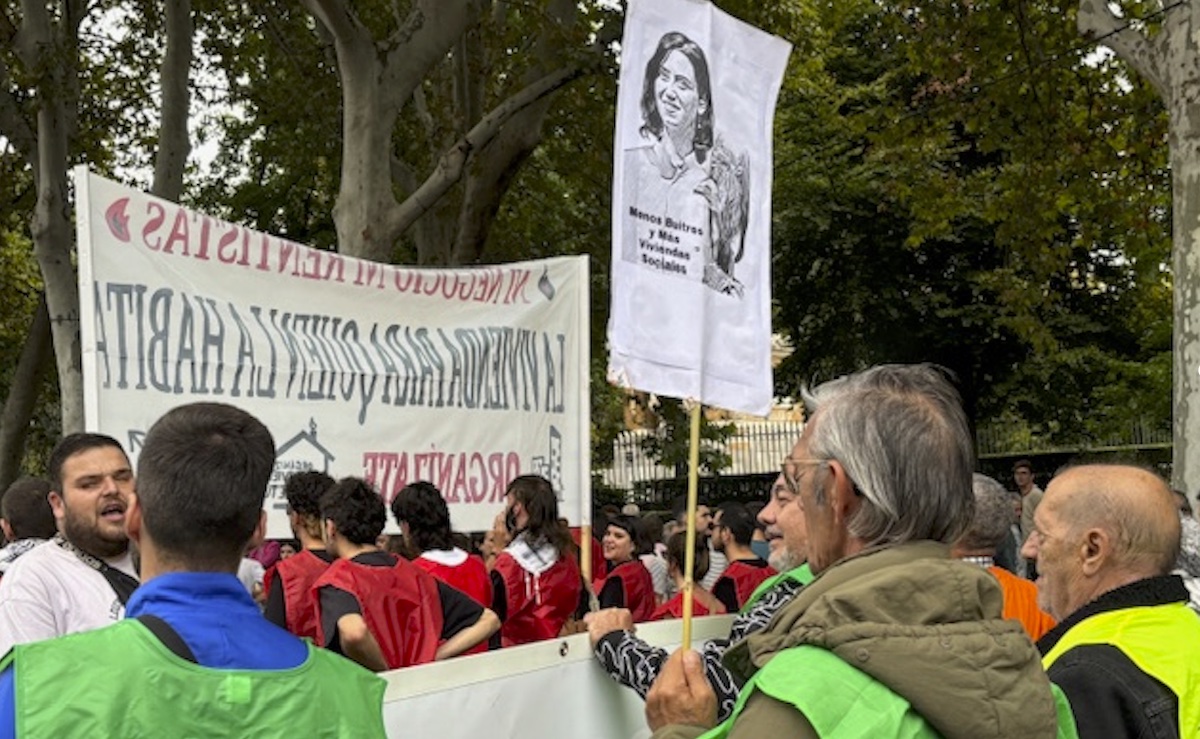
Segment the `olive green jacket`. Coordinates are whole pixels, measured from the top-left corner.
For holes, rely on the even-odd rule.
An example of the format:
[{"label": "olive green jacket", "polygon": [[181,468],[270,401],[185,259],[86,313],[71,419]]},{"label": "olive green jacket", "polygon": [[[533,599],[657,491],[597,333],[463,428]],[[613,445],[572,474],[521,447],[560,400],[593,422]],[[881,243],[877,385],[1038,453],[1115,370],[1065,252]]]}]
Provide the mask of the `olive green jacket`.
[{"label": "olive green jacket", "polygon": [[[824,648],[889,688],[946,738],[1056,737],[1056,704],[1037,652],[1018,622],[1001,620],[1002,593],[996,581],[983,569],[951,558],[947,546],[933,541],[871,548],[828,568],[782,609],[766,629],[731,647],[723,660],[735,676],[745,680],[780,651],[804,644]],[[815,737],[819,736],[804,715],[788,704],[757,692],[749,698],[727,736],[735,738],[768,736]],[[705,733],[699,727],[671,726],[656,731],[654,739],[690,739]]]}]

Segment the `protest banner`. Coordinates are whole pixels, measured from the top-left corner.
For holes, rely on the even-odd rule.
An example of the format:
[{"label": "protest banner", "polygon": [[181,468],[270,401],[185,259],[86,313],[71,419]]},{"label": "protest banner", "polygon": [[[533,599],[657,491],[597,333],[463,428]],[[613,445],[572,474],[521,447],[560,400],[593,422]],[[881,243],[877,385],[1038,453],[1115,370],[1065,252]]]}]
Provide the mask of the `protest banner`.
[{"label": "protest banner", "polygon": [[[649,737],[642,700],[634,691],[615,682],[594,660],[587,633],[383,673],[388,682],[384,703],[384,723],[389,737],[437,737],[441,739],[475,739],[495,737],[519,737],[523,739],[557,739],[570,736],[639,739]],[[672,651],[679,645],[682,621],[672,620],[637,624],[637,636],[653,646]],[[695,634],[699,640],[728,637],[733,615],[721,615],[695,619]]]},{"label": "protest banner", "polygon": [[770,360],[770,220],[773,114],[790,44],[735,19],[704,0],[629,0],[623,39],[616,128],[613,197],[612,311],[608,330],[610,378],[622,386],[758,415],[767,415],[773,396]]},{"label": "protest banner", "polygon": [[288,473],[308,469],[365,477],[376,484],[387,502],[407,483],[426,479],[443,491],[457,531],[486,530],[502,507],[505,485],[518,474],[535,473],[549,478],[560,498],[560,512],[575,524],[590,522],[588,342],[588,278],[586,257],[569,257],[468,269],[418,269],[373,263],[307,247],[176,205],[90,174],[83,166],[75,170],[85,408],[87,428],[119,438],[135,460],[148,426],[171,407],[199,400],[236,404],[263,420],[275,436],[278,457],[267,500],[269,537],[290,537],[281,487]]}]

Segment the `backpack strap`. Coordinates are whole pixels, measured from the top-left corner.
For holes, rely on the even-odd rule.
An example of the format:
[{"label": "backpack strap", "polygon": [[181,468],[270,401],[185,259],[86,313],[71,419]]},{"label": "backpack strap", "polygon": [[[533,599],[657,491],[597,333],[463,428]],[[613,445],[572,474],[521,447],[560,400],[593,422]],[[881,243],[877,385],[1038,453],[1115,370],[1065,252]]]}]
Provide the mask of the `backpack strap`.
[{"label": "backpack strap", "polygon": [[140,622],[174,654],[187,661],[199,664],[193,653],[178,633],[172,627],[159,617],[148,614],[143,614],[135,618]]}]

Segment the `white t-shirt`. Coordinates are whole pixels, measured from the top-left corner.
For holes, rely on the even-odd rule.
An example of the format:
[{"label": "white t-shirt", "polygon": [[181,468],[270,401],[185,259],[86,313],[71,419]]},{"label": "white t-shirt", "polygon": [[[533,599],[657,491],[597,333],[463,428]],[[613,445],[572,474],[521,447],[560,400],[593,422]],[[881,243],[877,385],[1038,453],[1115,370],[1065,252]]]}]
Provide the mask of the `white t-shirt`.
[{"label": "white t-shirt", "polygon": [[265,569],[261,563],[251,558],[243,557],[239,564],[237,576],[243,585],[251,595],[254,595],[255,586],[262,587],[264,582],[265,573]]},{"label": "white t-shirt", "polygon": [[641,561],[651,575],[654,590],[660,602],[666,599],[670,582],[666,562],[660,557],[655,554],[647,554],[639,556]]},{"label": "white t-shirt", "polygon": [[709,553],[710,564],[708,572],[701,582],[701,587],[711,592],[717,581],[721,577],[728,566],[728,560],[725,554],[711,549],[711,539]]},{"label": "white t-shirt", "polygon": [[[39,545],[15,561],[0,580],[0,653],[6,653],[14,644],[31,642],[103,627],[123,618],[125,609],[104,576],[52,541]],[[136,577],[130,552],[105,562],[110,566]]]}]

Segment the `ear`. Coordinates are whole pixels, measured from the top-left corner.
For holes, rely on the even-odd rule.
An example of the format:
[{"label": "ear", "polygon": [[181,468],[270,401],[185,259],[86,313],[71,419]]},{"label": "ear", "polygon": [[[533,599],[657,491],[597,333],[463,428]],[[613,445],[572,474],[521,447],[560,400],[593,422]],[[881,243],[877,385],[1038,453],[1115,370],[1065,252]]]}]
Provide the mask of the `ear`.
[{"label": "ear", "polygon": [[338,532],[336,524],[331,519],[324,519],[323,523],[324,529],[324,538],[326,545],[335,538]]},{"label": "ear", "polygon": [[1094,528],[1086,531],[1078,548],[1081,564],[1081,570],[1087,576],[1095,576],[1102,570],[1110,556],[1112,549],[1112,541],[1107,531],[1099,528]]},{"label": "ear", "polygon": [[265,539],[267,516],[266,510],[261,510],[259,520],[251,539],[248,543],[248,550],[256,548],[261,545]]},{"label": "ear", "polygon": [[836,521],[844,521],[849,519],[857,510],[861,503],[853,482],[843,466],[836,460],[829,460],[828,465],[828,478],[833,483],[828,486],[830,490],[830,503],[833,509]]},{"label": "ear", "polygon": [[51,490],[48,494],[48,501],[51,507],[53,513],[56,519],[61,522],[65,516],[65,503],[60,492]]},{"label": "ear", "polygon": [[15,539],[12,529],[7,519],[0,519],[0,527],[3,531],[4,536],[6,540],[11,541]]},{"label": "ear", "polygon": [[140,503],[138,496],[134,493],[129,496],[125,519],[125,524],[126,532],[131,541],[140,545],[141,539],[141,530],[143,524]]}]

